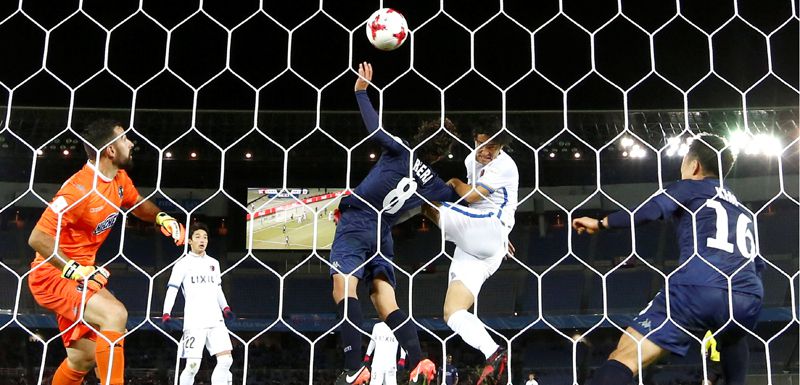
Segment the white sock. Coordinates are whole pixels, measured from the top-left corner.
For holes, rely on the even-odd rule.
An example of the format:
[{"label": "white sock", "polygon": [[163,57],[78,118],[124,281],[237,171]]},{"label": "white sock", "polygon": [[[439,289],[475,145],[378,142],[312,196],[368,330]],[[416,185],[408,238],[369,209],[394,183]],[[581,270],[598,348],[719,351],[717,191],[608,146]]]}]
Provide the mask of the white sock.
[{"label": "white sock", "polygon": [[232,365],[233,361],[232,359],[232,355],[228,354],[224,354],[226,355],[217,356],[217,363],[212,373],[211,378],[211,385],[230,385],[232,382],[232,375],[229,369]]},{"label": "white sock", "polygon": [[496,351],[499,346],[494,341],[486,330],[483,324],[478,317],[466,310],[460,310],[450,315],[447,325],[463,339],[466,343],[482,352],[487,359]]},{"label": "white sock", "polygon": [[187,359],[185,367],[181,373],[179,379],[179,385],[194,385],[194,378],[200,367],[201,359],[189,358],[191,359]]}]

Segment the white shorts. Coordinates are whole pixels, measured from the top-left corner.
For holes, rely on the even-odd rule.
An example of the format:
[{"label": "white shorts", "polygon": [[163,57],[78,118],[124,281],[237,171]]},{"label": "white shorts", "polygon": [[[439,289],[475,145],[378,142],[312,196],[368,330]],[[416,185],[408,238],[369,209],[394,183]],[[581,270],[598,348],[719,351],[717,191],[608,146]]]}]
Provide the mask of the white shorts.
[{"label": "white shorts", "polygon": [[444,230],[446,240],[454,242],[460,248],[467,253],[479,259],[484,259],[506,254],[507,250],[508,236],[510,229],[503,224],[493,211],[486,211],[448,203],[444,203],[439,208],[439,227]]},{"label": "white shorts", "polygon": [[232,346],[230,337],[228,333],[228,329],[224,326],[216,326],[218,327],[185,330],[179,346],[179,354],[181,358],[202,358],[202,351],[205,346],[211,356],[224,351],[232,350]]},{"label": "white shorts", "polygon": [[370,385],[397,385],[396,370],[384,370],[376,369],[371,372]]}]

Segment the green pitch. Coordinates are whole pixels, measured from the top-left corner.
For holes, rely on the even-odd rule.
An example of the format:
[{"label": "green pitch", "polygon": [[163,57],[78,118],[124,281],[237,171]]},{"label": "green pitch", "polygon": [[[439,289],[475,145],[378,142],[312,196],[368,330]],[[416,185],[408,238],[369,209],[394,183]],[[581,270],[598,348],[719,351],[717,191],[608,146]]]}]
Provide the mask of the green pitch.
[{"label": "green pitch", "polygon": [[[319,202],[308,205],[306,209],[297,211],[306,213],[306,218],[298,224],[297,217],[303,214],[294,214],[294,219],[290,219],[289,214],[280,213],[257,218],[253,223],[254,227],[253,234],[253,249],[271,249],[304,250],[311,249],[313,244],[315,214],[317,223],[317,249],[330,249],[335,232],[335,223],[328,219],[328,215],[323,212],[324,205],[330,202]],[[332,212],[335,206],[328,206],[328,212]],[[248,228],[252,224],[248,221]],[[319,210],[319,214],[314,213]]]}]

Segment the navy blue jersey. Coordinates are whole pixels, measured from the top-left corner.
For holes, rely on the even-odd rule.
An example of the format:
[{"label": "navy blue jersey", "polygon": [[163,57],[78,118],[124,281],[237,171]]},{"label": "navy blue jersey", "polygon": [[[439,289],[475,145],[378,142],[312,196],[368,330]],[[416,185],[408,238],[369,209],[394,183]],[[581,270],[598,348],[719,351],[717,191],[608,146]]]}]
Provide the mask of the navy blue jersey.
[{"label": "navy blue jersey", "polygon": [[445,376],[445,384],[448,385],[452,385],[459,376],[458,375],[458,370],[455,366],[450,364],[446,364],[444,369],[443,367],[443,372]]},{"label": "navy blue jersey", "polygon": [[[411,157],[406,142],[383,131],[375,132],[378,127],[378,116],[371,103],[366,91],[357,91],[356,96],[361,114],[368,131],[375,134],[370,138],[379,143],[383,148],[380,158],[360,184],[353,190],[360,198],[349,196],[342,199],[342,205],[356,207],[376,218],[378,214],[375,210],[382,210],[382,226],[392,226],[404,212],[422,205],[424,201],[421,196],[430,201],[455,201],[459,199],[452,188],[442,181],[430,167],[419,159]],[[369,203],[372,208],[360,199],[362,199]]]},{"label": "navy blue jersey", "polygon": [[[708,178],[701,180],[681,180],[669,186],[665,192],[654,197],[640,208],[634,217],[634,224],[659,219],[673,219],[677,224],[676,229],[680,253],[679,263],[682,264],[695,253],[695,234],[698,255],[725,274],[731,275],[744,264],[746,265],[732,278],[732,290],[763,297],[763,288],[758,273],[764,266],[764,262],[759,259],[754,263],[756,248],[753,218],[738,201],[732,192],[720,185],[718,179]],[[690,262],[675,273],[670,280],[671,284],[691,285],[724,288],[728,288],[727,279],[699,258],[693,258]],[[613,213],[607,217],[610,227],[630,227],[630,218],[625,211]],[[696,212],[696,230],[693,225],[691,212]]]}]

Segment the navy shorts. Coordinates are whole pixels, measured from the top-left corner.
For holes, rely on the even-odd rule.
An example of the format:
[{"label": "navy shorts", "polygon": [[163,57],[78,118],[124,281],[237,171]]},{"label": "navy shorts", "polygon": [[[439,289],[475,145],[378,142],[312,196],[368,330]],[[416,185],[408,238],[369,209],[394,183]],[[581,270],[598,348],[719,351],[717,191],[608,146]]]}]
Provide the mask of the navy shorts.
[{"label": "navy shorts", "polygon": [[[393,266],[389,261],[393,259],[393,242],[390,229],[386,228],[381,236],[381,254],[377,254],[377,218],[357,209],[350,208],[342,212],[340,221],[337,226],[330,255],[330,261],[333,266],[330,270],[330,274],[334,275],[340,273],[349,274],[363,281],[370,281],[376,277],[383,275],[390,284],[394,287],[396,283]],[[356,269],[371,257],[369,262],[361,268]]]},{"label": "navy shorts", "polygon": [[[670,320],[667,320],[666,299],[662,289],[642,312],[634,318],[630,326],[660,347],[681,356],[686,354],[694,338],[682,330],[677,325],[701,339],[708,330],[715,332],[729,320],[728,290],[719,288],[685,285],[670,285]],[[745,293],[733,292],[732,298],[734,319],[747,329],[753,330],[760,314],[762,302],[760,297]],[[733,332],[739,333],[738,326],[732,322],[721,333]]]}]

